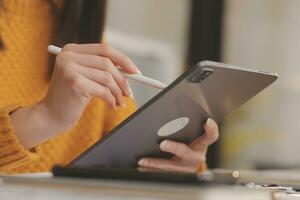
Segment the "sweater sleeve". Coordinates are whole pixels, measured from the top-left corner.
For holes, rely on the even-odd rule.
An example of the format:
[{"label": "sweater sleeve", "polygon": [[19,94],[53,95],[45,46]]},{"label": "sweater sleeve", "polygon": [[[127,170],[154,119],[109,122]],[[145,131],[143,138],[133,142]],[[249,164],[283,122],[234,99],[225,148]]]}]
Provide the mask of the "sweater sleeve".
[{"label": "sweater sleeve", "polygon": [[22,146],[18,140],[15,134],[14,128],[13,128],[10,116],[10,113],[14,111],[21,106],[10,106],[8,107],[0,108],[0,172],[7,169],[18,167],[31,161],[36,158],[39,150],[39,147],[35,148],[29,150]]},{"label": "sweater sleeve", "polygon": [[115,110],[113,110],[107,107],[107,109],[105,113],[104,130],[104,134],[108,133],[110,131],[119,124],[136,111],[137,107],[136,103],[132,99],[128,97],[125,97],[126,107],[120,107]]}]

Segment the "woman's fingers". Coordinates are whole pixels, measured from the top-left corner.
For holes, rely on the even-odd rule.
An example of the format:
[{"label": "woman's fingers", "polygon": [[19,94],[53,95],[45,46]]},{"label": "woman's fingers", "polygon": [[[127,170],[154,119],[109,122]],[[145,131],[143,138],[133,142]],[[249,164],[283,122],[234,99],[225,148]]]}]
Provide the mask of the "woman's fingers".
[{"label": "woman's fingers", "polygon": [[157,169],[165,171],[173,171],[184,172],[188,172],[192,173],[195,172],[195,167],[191,166],[184,166],[179,163],[175,161],[163,159],[149,158],[141,158],[143,159],[139,160],[138,164],[140,167],[151,168]]},{"label": "woman's fingers", "polygon": [[169,140],[165,140],[160,143],[160,149],[163,151],[171,153],[180,158],[184,158],[187,160],[193,160],[195,155],[195,154],[186,144],[173,141]]},{"label": "woman's fingers", "polygon": [[163,171],[158,169],[146,167],[137,167],[136,169],[140,172],[160,172]]},{"label": "woman's fingers", "polygon": [[[60,71],[62,76],[68,79],[69,84],[74,91],[79,91],[81,95],[88,95],[93,96],[90,94],[85,94],[86,90],[81,83],[83,81],[82,78],[78,78],[80,74],[80,76],[85,77],[85,84],[88,80],[96,84],[101,85],[101,88],[105,88],[110,91],[111,96],[113,92],[114,96],[115,94],[114,101],[115,101],[113,107],[111,101],[109,103],[108,101],[112,99],[108,96],[107,98],[100,95],[102,99],[107,100],[107,102],[112,108],[115,108],[116,101],[118,101],[118,105],[123,106],[123,96],[121,91],[116,83],[112,77],[111,73],[98,70],[93,75],[91,72],[96,69],[85,67],[77,63],[74,59],[74,53],[65,51],[61,53],[57,56],[56,62],[58,71]],[[102,89],[101,92],[109,93]],[[79,90],[76,86],[75,88],[74,85],[79,87]],[[80,81],[80,84],[77,83]]]},{"label": "woman's fingers", "polygon": [[63,51],[71,51],[82,54],[92,54],[100,56],[109,58],[115,65],[120,66],[122,70],[128,73],[141,73],[139,70],[130,58],[124,54],[106,44],[102,43],[97,43],[99,44],[68,44],[63,47]]},{"label": "woman's fingers", "polygon": [[123,96],[122,91],[110,72],[98,70],[99,69],[85,67],[81,66],[78,66],[77,69],[78,72],[85,77],[97,83],[110,89],[111,93],[115,96],[115,98],[117,101],[117,105],[125,107],[125,102]]},{"label": "woman's fingers", "polygon": [[218,138],[219,134],[218,130],[218,126],[214,120],[209,118],[208,118],[204,126],[205,133],[193,141],[189,146],[194,149],[204,153],[205,155],[208,147],[208,146],[215,142]]},{"label": "woman's fingers", "polygon": [[207,142],[209,145],[217,141],[217,140],[219,136],[219,132],[217,123],[212,119],[210,118],[208,118],[204,126],[205,132],[205,138]]},{"label": "woman's fingers", "polygon": [[116,103],[116,99],[114,95],[112,93],[110,89],[95,82],[79,74],[77,74],[77,75],[70,79],[73,79],[71,80],[70,80],[72,89],[75,91],[79,94],[88,98],[93,96],[98,97],[102,99],[113,109],[115,109]]},{"label": "woman's fingers", "polygon": [[195,140],[189,145],[169,140],[163,141],[160,145],[161,150],[171,153],[175,156],[171,159],[167,160],[166,159],[146,158],[141,159],[138,163],[139,167],[151,168],[170,171],[190,172],[194,172],[198,171],[201,163],[205,163],[206,158],[206,154],[208,146],[217,140],[219,134],[218,131],[218,127],[214,120],[208,119],[204,126],[205,134],[199,137]]},{"label": "woman's fingers", "polygon": [[163,140],[165,141],[161,142],[160,147],[162,151],[168,152],[189,163],[198,164],[198,163],[206,160],[205,156],[206,152],[198,151],[197,151],[193,149],[189,146],[183,143],[181,143],[169,140]]},{"label": "woman's fingers", "polygon": [[123,94],[127,96],[132,96],[130,87],[126,79],[112,62],[109,58],[94,55],[88,54],[81,54],[73,52],[68,52],[68,53],[72,58],[76,62],[80,65],[91,68],[94,68],[111,73],[113,77],[119,86],[122,90]]}]

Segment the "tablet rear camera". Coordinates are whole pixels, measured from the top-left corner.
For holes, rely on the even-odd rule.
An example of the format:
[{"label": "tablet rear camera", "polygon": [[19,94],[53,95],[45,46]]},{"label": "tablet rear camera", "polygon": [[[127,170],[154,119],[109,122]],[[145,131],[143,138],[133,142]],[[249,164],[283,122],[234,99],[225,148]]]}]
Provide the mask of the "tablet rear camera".
[{"label": "tablet rear camera", "polygon": [[189,79],[190,82],[194,82],[196,83],[200,82],[204,80],[212,74],[214,72],[211,70],[201,70],[201,71],[197,73],[191,77]]}]

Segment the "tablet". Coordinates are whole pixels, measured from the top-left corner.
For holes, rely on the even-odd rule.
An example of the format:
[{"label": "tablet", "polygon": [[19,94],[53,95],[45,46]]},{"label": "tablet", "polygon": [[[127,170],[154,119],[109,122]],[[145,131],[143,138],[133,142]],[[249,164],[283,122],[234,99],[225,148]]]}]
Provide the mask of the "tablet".
[{"label": "tablet", "polygon": [[257,94],[272,83],[277,79],[277,75],[272,73],[247,69],[226,64],[209,61],[203,61],[188,70],[166,88],[148,102],[115,128],[105,137],[94,144],[77,158],[68,165],[71,167],[97,167],[124,168],[131,168],[137,166],[137,161],[142,157],[170,157],[171,155],[160,150],[159,147],[160,142],[165,139],[170,139],[188,144],[203,133],[203,125],[208,117],[212,118],[218,123],[222,121],[227,114]]}]

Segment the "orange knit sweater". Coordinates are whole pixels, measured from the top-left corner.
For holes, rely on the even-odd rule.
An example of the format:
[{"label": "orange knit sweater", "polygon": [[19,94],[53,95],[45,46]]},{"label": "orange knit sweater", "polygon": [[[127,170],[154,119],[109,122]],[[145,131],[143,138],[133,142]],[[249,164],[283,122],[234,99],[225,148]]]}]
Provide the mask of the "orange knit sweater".
[{"label": "orange knit sweater", "polygon": [[0,173],[13,173],[36,172],[49,171],[54,164],[65,164],[72,160],[94,143],[110,130],[123,120],[135,110],[135,104],[131,99],[126,98],[126,108],[119,108],[115,111],[110,110],[101,99],[94,98],[88,106],[80,120],[74,129],[68,132],[60,134],[56,137],[42,144],[38,147],[30,150],[25,149],[18,141],[15,135],[10,119],[9,113],[13,111],[18,107],[31,105],[36,103],[43,98],[46,93],[49,84],[48,69],[48,59],[47,46],[49,43],[53,25],[53,19],[50,6],[46,0],[16,0],[18,1],[7,0],[5,3],[5,10],[1,11],[0,24],[0,33],[5,45],[4,49],[0,51]]}]

